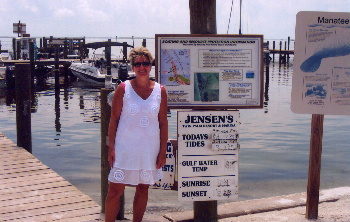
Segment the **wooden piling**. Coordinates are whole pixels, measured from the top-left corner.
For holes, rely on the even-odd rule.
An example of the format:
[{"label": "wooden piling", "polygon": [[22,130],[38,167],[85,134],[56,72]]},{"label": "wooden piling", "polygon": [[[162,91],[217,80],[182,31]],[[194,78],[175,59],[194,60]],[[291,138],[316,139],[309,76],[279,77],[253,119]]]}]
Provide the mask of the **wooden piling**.
[{"label": "wooden piling", "polygon": [[63,58],[66,59],[68,58],[68,40],[66,37],[64,41],[64,45],[63,48],[64,46],[63,53]]},{"label": "wooden piling", "polygon": [[280,53],[279,54],[279,63],[281,66],[282,56],[282,52],[281,54],[282,48],[282,41],[280,41],[279,46],[280,46],[279,49]]},{"label": "wooden piling", "polygon": [[56,91],[59,90],[59,72],[60,74],[59,69],[59,45],[56,45],[55,48],[55,71],[54,69],[55,77],[55,89]]},{"label": "wooden piling", "polygon": [[[35,72],[35,65],[34,50],[35,50],[34,47],[34,43],[35,42],[31,41],[29,43],[29,51],[30,67],[31,72],[33,75],[32,76],[32,80],[34,80],[34,75],[33,73]],[[33,82],[34,84],[34,81]]]},{"label": "wooden piling", "polygon": [[[190,28],[191,34],[217,34],[216,19],[216,0],[209,0],[205,1],[199,0],[189,0],[190,16]],[[217,205],[217,201],[215,200],[213,201],[194,201],[193,205],[194,211],[194,222],[207,221],[214,222],[218,221]]]},{"label": "wooden piling", "polygon": [[320,184],[321,159],[322,149],[323,127],[324,115],[318,114],[312,114],[311,130],[310,143],[309,169],[308,176],[307,195],[306,210],[306,219],[317,219],[318,217],[319,192]]},{"label": "wooden piling", "polygon": [[60,113],[60,89],[59,87],[55,87],[55,128],[57,133],[60,133],[61,131]]},{"label": "wooden piling", "polygon": [[128,57],[127,53],[127,49],[128,45],[127,42],[123,42],[123,62],[126,63]]},{"label": "wooden piling", "polygon": [[109,75],[113,74],[111,72],[111,39],[108,39],[107,45],[105,47],[106,63],[106,65],[107,75],[111,76]]},{"label": "wooden piling", "polygon": [[108,89],[102,88],[100,93],[102,94],[100,95],[101,101],[101,196],[102,208],[102,212],[105,212],[105,202],[108,191],[108,176],[110,169],[110,167],[108,161],[108,130],[109,122],[110,118],[111,108],[108,104],[107,99],[108,94],[113,91],[112,89]]},{"label": "wooden piling", "polygon": [[32,153],[32,146],[31,123],[31,82],[30,63],[23,63],[21,64],[16,64],[15,69],[15,81],[16,103],[16,115],[17,137],[17,146],[25,148],[28,152]]},{"label": "wooden piling", "polygon": [[[111,107],[108,103],[108,94],[114,90],[112,89],[108,89],[102,88],[100,92],[101,100],[101,197],[102,213],[106,212],[105,211],[105,204],[106,198],[108,191],[108,177],[110,170],[110,166],[108,162],[108,148],[109,150],[108,141],[108,130],[111,113]],[[121,201],[119,212],[117,218],[119,220],[124,220],[125,204],[125,198],[123,194],[120,201]]]},{"label": "wooden piling", "polygon": [[22,58],[21,53],[21,42],[19,41],[18,40],[16,44],[15,42],[16,47],[16,51],[15,52],[16,56],[15,56],[17,60],[21,59]]},{"label": "wooden piling", "polygon": [[[31,107],[35,107],[35,81],[34,77],[36,74],[35,65],[34,50],[34,43],[35,42],[31,41],[29,43],[29,54],[30,64],[31,82]],[[33,111],[34,113],[34,110]]]},{"label": "wooden piling", "polygon": [[[289,52],[290,48],[290,40],[291,40],[289,36],[288,37],[288,41],[287,45],[288,47],[287,49]],[[288,53],[287,58],[287,63],[289,63],[290,56]]]},{"label": "wooden piling", "polygon": [[216,17],[216,0],[209,0],[205,1],[197,0],[191,0],[189,1],[190,13],[190,30],[191,34],[217,34]]},{"label": "wooden piling", "polygon": [[[275,41],[273,41],[273,51],[275,51]],[[273,53],[273,64],[275,61],[275,53]]]},{"label": "wooden piling", "polygon": [[65,88],[69,87],[69,81],[70,83],[69,78],[69,68],[71,64],[72,63],[66,62],[64,64],[64,86]]}]

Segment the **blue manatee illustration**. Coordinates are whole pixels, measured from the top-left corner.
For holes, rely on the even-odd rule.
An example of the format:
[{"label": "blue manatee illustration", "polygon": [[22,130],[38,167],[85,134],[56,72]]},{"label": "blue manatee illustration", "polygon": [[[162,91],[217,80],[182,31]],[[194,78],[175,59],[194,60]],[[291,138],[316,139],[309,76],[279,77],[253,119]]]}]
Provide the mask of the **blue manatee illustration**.
[{"label": "blue manatee illustration", "polygon": [[345,56],[350,54],[350,35],[336,35],[329,38],[321,44],[318,47],[315,51],[313,55],[307,59],[301,64],[300,69],[304,72],[313,72],[317,71],[321,64],[322,59],[332,57]]}]

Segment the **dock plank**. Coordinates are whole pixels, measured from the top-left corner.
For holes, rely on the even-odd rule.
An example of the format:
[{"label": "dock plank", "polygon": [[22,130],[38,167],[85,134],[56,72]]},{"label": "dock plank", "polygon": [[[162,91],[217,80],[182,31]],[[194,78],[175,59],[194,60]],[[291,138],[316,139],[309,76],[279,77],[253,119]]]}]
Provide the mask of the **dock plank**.
[{"label": "dock plank", "polygon": [[49,178],[53,178],[60,177],[59,175],[52,173],[49,171],[43,172],[45,171],[41,171],[42,173],[40,174],[36,173],[30,174],[33,172],[31,171],[26,172],[28,173],[24,173],[19,176],[13,176],[11,175],[6,178],[2,178],[3,182],[2,184],[7,184],[23,182],[35,180],[39,180]]},{"label": "dock plank", "polygon": [[18,172],[16,177],[16,175],[6,175],[6,177],[5,177],[2,175],[0,175],[0,177],[3,181],[3,184],[9,184],[15,182],[17,183],[20,182],[35,180],[39,179],[52,178],[60,177],[58,174],[54,173],[49,169],[45,169],[47,170],[34,171],[30,171],[19,173]]},{"label": "dock plank", "polygon": [[9,205],[2,208],[2,212],[6,214],[16,213],[18,217],[18,212],[23,212],[25,215],[26,211],[31,211],[47,207],[51,208],[68,205],[70,204],[89,202],[89,200],[85,200],[84,202],[81,200],[83,197],[82,195],[76,196],[69,195],[69,196],[62,197],[58,198],[56,197],[53,199],[48,199],[46,198],[42,200],[34,202],[24,203],[12,205]]},{"label": "dock plank", "polygon": [[6,195],[0,196],[0,207],[11,205],[21,204],[47,200],[57,198],[57,196],[65,196],[69,195],[73,196],[77,196],[81,194],[80,192],[76,192],[76,188],[74,187],[65,187],[61,188],[57,188],[54,190],[44,190],[39,193],[37,192],[32,192],[28,194],[24,195],[21,193],[15,197],[10,197],[12,196]]},{"label": "dock plank", "polygon": [[17,161],[12,160],[11,162],[5,162],[5,160],[2,164],[3,171],[1,173],[0,171],[0,175],[8,175],[7,177],[13,176],[17,176],[18,173],[26,172],[30,171],[34,171],[50,169],[48,166],[42,164],[41,162],[37,161],[32,161],[26,160],[28,161],[19,160],[15,160]]},{"label": "dock plank", "polygon": [[[27,190],[31,189],[29,190],[35,189],[35,186],[39,186],[39,187],[43,184],[50,184],[55,187],[58,186],[54,184],[57,182],[59,182],[63,179],[60,177],[51,177],[47,178],[43,177],[39,181],[38,177],[34,177],[33,180],[29,180],[21,181],[20,185],[18,185],[20,184],[15,182],[17,178],[12,178],[12,180],[11,182],[3,181],[5,182],[0,184],[0,189],[4,191],[9,190],[14,190],[16,193],[16,188],[26,187],[30,187],[32,188],[27,188]],[[45,187],[42,187],[42,189],[45,189]],[[67,185],[70,185],[68,182]]]},{"label": "dock plank", "polygon": [[0,132],[0,221],[60,221],[97,221],[101,220],[101,207],[90,198],[75,187],[24,149],[17,146]]}]

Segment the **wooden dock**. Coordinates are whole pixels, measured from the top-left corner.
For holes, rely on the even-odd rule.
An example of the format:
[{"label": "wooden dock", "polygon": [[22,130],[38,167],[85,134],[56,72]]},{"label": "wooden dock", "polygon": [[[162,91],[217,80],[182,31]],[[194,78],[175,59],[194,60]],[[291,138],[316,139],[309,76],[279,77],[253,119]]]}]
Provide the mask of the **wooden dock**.
[{"label": "wooden dock", "polygon": [[263,48],[265,60],[265,64],[269,64],[270,60],[272,60],[272,62],[275,62],[275,55],[278,55],[278,59],[280,64],[283,63],[288,63],[289,61],[290,55],[294,55],[294,50],[290,50],[290,44],[291,40],[289,36],[288,38],[288,41],[285,41],[284,44],[284,49],[282,49],[282,45],[283,45],[282,41],[279,42],[279,49],[276,48],[276,43],[274,40],[272,43],[272,48],[270,48],[270,42],[268,41],[263,43]]},{"label": "wooden dock", "polygon": [[0,133],[0,221],[24,221],[26,222],[33,221],[37,222],[42,221],[80,221],[102,221],[101,214],[101,207],[88,196],[83,193],[44,164],[24,149],[15,145],[12,141]]}]

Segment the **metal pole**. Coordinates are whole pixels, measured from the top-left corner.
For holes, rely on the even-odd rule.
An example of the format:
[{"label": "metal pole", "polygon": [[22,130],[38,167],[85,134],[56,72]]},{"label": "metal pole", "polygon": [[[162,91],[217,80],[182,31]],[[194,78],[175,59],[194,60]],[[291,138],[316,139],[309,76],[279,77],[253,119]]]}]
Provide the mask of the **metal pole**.
[{"label": "metal pole", "polygon": [[242,0],[240,0],[240,21],[239,30],[239,34],[242,34],[241,27],[241,16],[242,4]]}]

